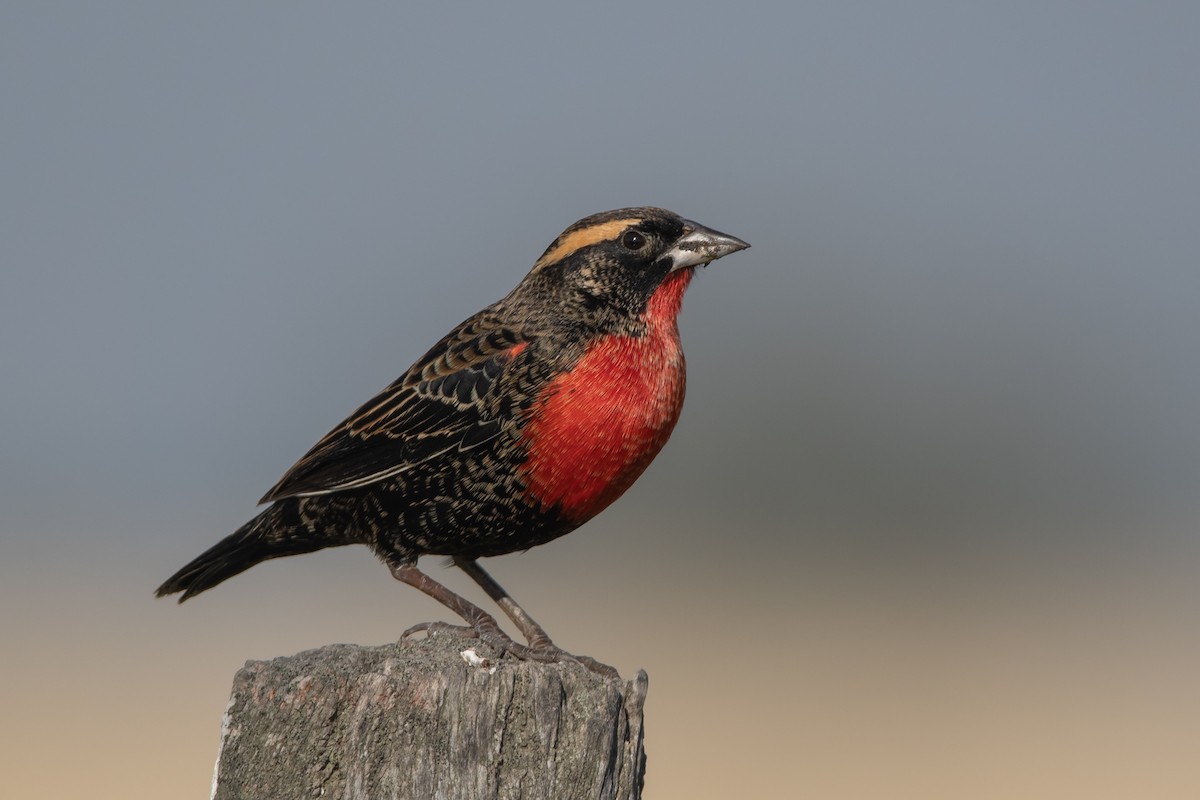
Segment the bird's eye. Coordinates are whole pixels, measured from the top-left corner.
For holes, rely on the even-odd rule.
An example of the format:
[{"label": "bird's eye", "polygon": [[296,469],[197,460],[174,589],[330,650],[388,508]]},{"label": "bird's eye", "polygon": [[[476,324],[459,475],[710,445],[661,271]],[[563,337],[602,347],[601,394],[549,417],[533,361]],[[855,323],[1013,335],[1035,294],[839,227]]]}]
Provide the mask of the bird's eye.
[{"label": "bird's eye", "polygon": [[630,230],[623,234],[621,241],[622,245],[628,250],[635,251],[642,249],[646,243],[646,237],[640,231],[634,230]]}]

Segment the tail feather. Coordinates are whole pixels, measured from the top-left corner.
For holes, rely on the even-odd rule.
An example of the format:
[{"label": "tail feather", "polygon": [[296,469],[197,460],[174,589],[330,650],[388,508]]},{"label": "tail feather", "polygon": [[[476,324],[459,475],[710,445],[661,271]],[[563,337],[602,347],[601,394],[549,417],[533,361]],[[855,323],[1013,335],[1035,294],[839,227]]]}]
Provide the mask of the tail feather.
[{"label": "tail feather", "polygon": [[329,545],[312,536],[300,537],[292,531],[281,530],[280,510],[278,504],[265,510],[240,528],[194,559],[165,581],[154,593],[159,597],[180,593],[179,603],[213,587],[263,561],[273,558],[312,552]]}]

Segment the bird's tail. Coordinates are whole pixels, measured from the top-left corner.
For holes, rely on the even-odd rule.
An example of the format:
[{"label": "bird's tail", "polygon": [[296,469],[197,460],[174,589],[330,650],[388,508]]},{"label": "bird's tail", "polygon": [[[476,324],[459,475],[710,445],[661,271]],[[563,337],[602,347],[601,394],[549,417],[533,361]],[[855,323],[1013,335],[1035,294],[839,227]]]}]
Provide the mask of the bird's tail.
[{"label": "bird's tail", "polygon": [[299,525],[285,522],[285,501],[271,506],[237,530],[194,559],[165,581],[154,593],[159,597],[180,593],[179,603],[209,589],[263,561],[278,557],[308,553],[339,542],[325,541]]}]

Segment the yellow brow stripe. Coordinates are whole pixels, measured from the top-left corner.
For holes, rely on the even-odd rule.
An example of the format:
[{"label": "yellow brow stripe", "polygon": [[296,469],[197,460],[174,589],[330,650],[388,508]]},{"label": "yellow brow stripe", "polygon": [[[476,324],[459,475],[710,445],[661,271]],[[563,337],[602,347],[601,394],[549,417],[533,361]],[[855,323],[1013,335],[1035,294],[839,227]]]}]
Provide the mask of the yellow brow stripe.
[{"label": "yellow brow stripe", "polygon": [[564,234],[553,248],[546,252],[535,264],[535,268],[559,261],[585,247],[604,241],[613,239],[628,227],[640,221],[639,218],[628,218],[600,223]]}]

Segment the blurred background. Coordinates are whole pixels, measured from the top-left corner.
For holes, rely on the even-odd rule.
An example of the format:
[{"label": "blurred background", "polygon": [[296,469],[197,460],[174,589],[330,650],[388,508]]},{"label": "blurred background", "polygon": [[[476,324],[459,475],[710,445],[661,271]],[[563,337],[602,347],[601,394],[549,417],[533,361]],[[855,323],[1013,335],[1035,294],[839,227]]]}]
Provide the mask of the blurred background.
[{"label": "blurred background", "polygon": [[[595,210],[658,204],[754,244],[698,276],[681,319],[690,365],[688,403],[671,444],[624,500],[572,537],[486,564],[564,647],[649,676],[647,797],[992,798],[1200,797],[1200,418],[1200,5],[1157,3],[909,3],[498,5],[263,3],[8,3],[0,11],[0,287],[0,708],[0,767],[7,797],[205,797],[232,675],[242,664],[335,642],[382,643],[444,610],[396,581],[361,547],[268,563],[183,606],[151,597],[161,580],[251,516],[255,500],[334,423],[395,377],[452,325],[508,291],[564,226]],[[466,583],[427,558],[430,572],[469,593]]]}]

